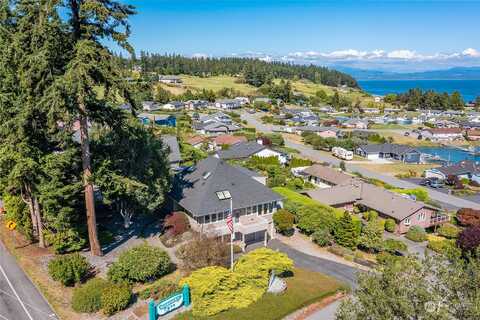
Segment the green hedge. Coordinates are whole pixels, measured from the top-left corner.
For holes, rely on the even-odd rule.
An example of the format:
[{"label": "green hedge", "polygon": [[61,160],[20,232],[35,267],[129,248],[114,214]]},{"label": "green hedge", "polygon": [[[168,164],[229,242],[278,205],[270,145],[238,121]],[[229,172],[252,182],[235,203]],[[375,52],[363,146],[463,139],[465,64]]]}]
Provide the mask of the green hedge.
[{"label": "green hedge", "polygon": [[77,283],[81,282],[88,274],[91,268],[91,266],[88,262],[86,258],[77,253],[69,255],[60,256],[53,259],[49,262],[48,267],[48,272],[53,280],[61,282],[64,286],[72,286]]},{"label": "green hedge", "polygon": [[126,309],[130,303],[132,296],[132,292],[130,287],[126,284],[114,284],[103,290],[101,296],[101,301],[102,311],[107,315],[112,315],[119,311]]},{"label": "green hedge", "polygon": [[[322,229],[333,230],[338,220],[343,217],[344,210],[334,208],[330,206],[321,203],[306,196],[300,194],[287,188],[281,187],[276,187],[272,189],[284,197],[284,205],[285,209],[295,214],[296,216],[297,227],[306,234],[311,234],[318,230]],[[361,220],[356,216],[351,216],[356,229],[360,234],[361,226]]]},{"label": "green hedge", "polygon": [[408,231],[405,236],[408,239],[415,242],[422,242],[427,240],[427,236],[425,231],[422,227],[416,226],[412,226]]},{"label": "green hedge", "polygon": [[154,280],[166,274],[170,271],[170,266],[171,262],[167,253],[160,248],[147,245],[139,245],[121,253],[117,261],[113,263],[108,271],[108,279],[114,282],[145,282]]},{"label": "green hedge", "polygon": [[99,311],[101,309],[102,305],[101,297],[104,289],[108,288],[111,284],[107,281],[103,279],[99,278],[93,278],[83,285],[74,289],[71,303],[74,311],[82,313],[91,313]]}]

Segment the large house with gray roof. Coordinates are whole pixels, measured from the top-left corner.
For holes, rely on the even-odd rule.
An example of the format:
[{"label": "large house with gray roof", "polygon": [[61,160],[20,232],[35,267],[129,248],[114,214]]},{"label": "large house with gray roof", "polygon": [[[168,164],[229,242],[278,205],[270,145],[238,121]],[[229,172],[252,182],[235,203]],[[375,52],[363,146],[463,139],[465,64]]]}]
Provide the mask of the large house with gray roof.
[{"label": "large house with gray roof", "polygon": [[362,145],[358,147],[355,151],[356,154],[362,157],[366,158],[370,160],[385,159],[392,159],[407,163],[420,163],[421,159],[421,153],[417,150],[409,146],[405,145],[393,144],[386,143],[384,144],[374,144]]},{"label": "large house with gray roof", "polygon": [[446,180],[449,176],[453,176],[459,179],[466,179],[480,183],[480,164],[476,162],[468,160],[464,160],[457,163],[436,168],[432,168],[425,171],[425,178],[437,178],[441,180]]},{"label": "large house with gray roof", "polygon": [[235,237],[235,241],[243,247],[254,242],[266,241],[275,237],[275,231],[272,220],[273,213],[283,206],[283,197],[265,186],[257,173],[243,168],[230,165],[225,161],[214,157],[210,157],[199,162],[195,166],[176,175],[173,189],[170,195],[174,205],[174,210],[183,210],[187,215],[194,230],[208,235],[222,238],[226,240],[230,240],[230,232],[227,226],[226,221],[232,204]]},{"label": "large house with gray roof", "polygon": [[288,159],[287,155],[281,152],[275,150],[265,145],[258,143],[255,141],[250,141],[248,142],[243,142],[235,144],[230,147],[226,150],[222,150],[217,152],[215,156],[221,159],[229,160],[234,159],[245,159],[250,157],[255,156],[263,158],[270,157],[277,157],[280,163],[283,164],[287,163]]}]

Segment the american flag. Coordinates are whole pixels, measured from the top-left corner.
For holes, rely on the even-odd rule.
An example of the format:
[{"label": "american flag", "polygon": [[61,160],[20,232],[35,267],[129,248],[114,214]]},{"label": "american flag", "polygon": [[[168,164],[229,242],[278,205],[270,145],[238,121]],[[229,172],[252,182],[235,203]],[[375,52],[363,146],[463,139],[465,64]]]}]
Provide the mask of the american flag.
[{"label": "american flag", "polygon": [[233,234],[233,221],[232,212],[230,212],[226,220],[227,227],[229,228],[231,234],[232,232]]}]

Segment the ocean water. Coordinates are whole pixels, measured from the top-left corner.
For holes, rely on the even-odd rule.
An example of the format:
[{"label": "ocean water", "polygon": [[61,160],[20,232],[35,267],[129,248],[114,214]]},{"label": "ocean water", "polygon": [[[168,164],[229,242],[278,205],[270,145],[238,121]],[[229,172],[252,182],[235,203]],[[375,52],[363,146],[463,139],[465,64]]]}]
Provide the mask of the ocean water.
[{"label": "ocean water", "polygon": [[473,101],[478,96],[480,96],[480,80],[362,80],[358,82],[362,89],[371,94],[378,95],[385,95],[389,93],[403,93],[413,88],[419,88],[423,90],[433,90],[437,92],[446,92],[451,93],[458,90],[462,95],[465,101],[466,102]]},{"label": "ocean water", "polygon": [[[451,147],[418,147],[417,150],[423,153],[429,154],[433,156],[439,156],[443,161],[451,163],[456,163],[460,161],[466,160],[470,160],[480,162],[480,155],[476,154],[472,154],[466,151],[459,149]],[[478,147],[476,151],[478,152]]]}]

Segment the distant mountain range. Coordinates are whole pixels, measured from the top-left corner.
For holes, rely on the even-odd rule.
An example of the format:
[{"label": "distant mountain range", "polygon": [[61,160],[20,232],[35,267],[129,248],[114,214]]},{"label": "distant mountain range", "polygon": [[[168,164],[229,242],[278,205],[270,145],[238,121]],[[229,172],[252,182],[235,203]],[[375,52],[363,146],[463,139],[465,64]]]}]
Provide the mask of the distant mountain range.
[{"label": "distant mountain range", "polygon": [[480,80],[480,67],[458,67],[442,70],[436,70],[420,72],[406,73],[401,73],[373,70],[359,69],[340,66],[334,66],[334,69],[348,74],[352,76],[357,80]]}]

